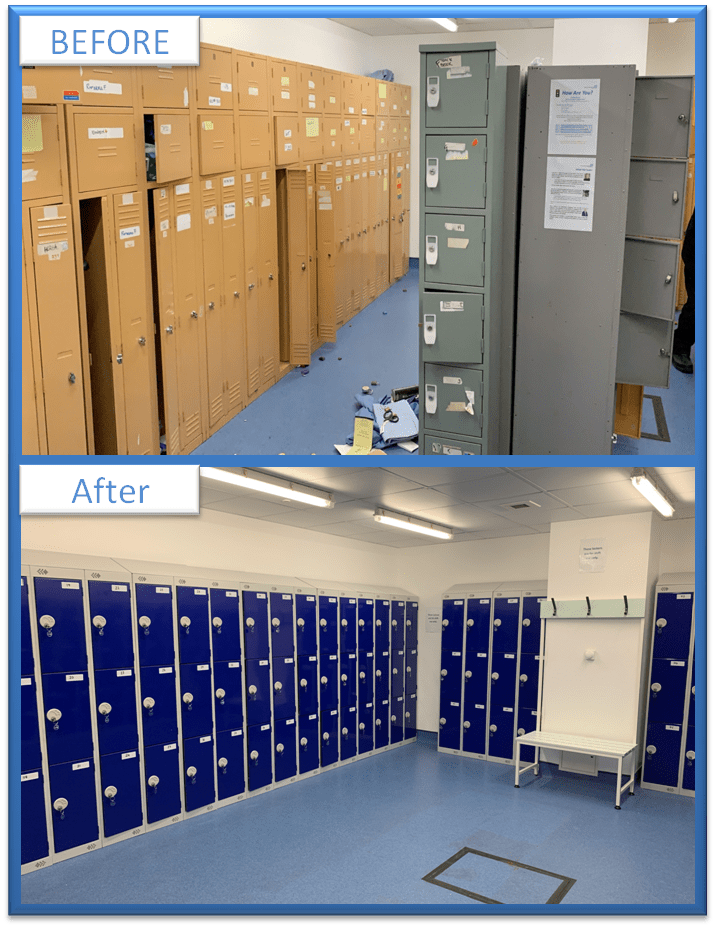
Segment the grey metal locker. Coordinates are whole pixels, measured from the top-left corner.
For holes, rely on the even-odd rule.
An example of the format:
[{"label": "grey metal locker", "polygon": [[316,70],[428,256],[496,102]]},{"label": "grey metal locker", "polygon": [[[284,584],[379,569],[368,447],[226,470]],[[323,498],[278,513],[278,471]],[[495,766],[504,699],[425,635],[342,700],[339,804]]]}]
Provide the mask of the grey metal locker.
[{"label": "grey metal locker", "polygon": [[471,364],[482,364],[484,359],[484,294],[425,291],[420,296],[421,349],[422,358],[425,362],[432,361]]},{"label": "grey metal locker", "polygon": [[627,212],[626,235],[666,238],[679,241],[682,237],[684,202],[688,165],[687,161],[671,161],[631,159]]},{"label": "grey metal locker", "polygon": [[624,267],[622,286],[621,311],[667,320],[673,320],[679,268],[679,256],[680,248],[679,243],[626,238],[625,246]]},{"label": "grey metal locker", "polygon": [[465,51],[465,45],[452,49],[448,46],[438,51],[433,51],[425,55],[425,85],[423,93],[425,125],[430,128],[463,126],[486,127],[488,111],[488,78],[490,62],[488,43],[482,43],[486,50]]},{"label": "grey metal locker", "polygon": [[645,386],[668,387],[669,383],[671,356],[674,328],[671,320],[656,319],[629,313],[621,313],[619,323],[619,340],[616,373],[617,382]]},{"label": "grey metal locker", "polygon": [[421,260],[425,261],[424,280],[431,284],[483,287],[485,279],[485,217],[478,215],[456,215],[444,214],[426,214],[424,218],[424,253]]},{"label": "grey metal locker", "polygon": [[690,119],[693,91],[693,78],[686,77],[640,77],[636,84],[634,121],[632,139],[632,157],[649,157],[688,158],[689,152]]},{"label": "grey metal locker", "polygon": [[472,438],[479,438],[482,434],[482,408],[483,374],[482,369],[432,364],[425,364],[426,423],[438,432],[454,433]]},{"label": "grey metal locker", "polygon": [[425,174],[426,178],[425,207],[468,209],[485,209],[487,194],[486,171],[487,155],[487,135],[475,134],[450,134],[425,136]]},{"label": "grey metal locker", "polygon": [[477,443],[469,442],[452,438],[446,438],[433,435],[429,432],[424,432],[425,453],[430,454],[469,455],[482,455],[482,445]]}]

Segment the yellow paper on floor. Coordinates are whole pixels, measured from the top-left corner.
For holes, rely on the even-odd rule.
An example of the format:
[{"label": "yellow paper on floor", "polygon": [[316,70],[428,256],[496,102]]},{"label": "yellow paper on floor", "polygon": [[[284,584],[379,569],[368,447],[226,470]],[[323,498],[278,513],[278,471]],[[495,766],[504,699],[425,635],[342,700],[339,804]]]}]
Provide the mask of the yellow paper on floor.
[{"label": "yellow paper on floor", "polygon": [[347,453],[352,455],[365,454],[371,453],[373,438],[373,420],[361,417],[356,417],[354,421],[354,427],[353,446]]}]

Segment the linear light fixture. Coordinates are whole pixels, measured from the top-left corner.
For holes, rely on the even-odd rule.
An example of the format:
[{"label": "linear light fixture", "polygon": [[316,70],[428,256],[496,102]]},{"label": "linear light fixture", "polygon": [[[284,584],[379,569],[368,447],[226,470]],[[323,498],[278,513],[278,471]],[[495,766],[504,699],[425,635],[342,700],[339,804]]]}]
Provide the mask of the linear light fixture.
[{"label": "linear light fixture", "polygon": [[458,26],[455,21],[447,18],[431,18],[431,22],[432,20],[444,28],[449,31],[455,32],[458,30]]},{"label": "linear light fixture", "polygon": [[675,511],[674,508],[663,493],[649,477],[644,469],[637,468],[632,471],[631,481],[634,487],[665,517],[671,517]]},{"label": "linear light fixture", "polygon": [[678,22],[678,18],[668,18],[668,23],[671,24]]},{"label": "linear light fixture", "polygon": [[394,513],[388,512],[382,509],[376,509],[374,516],[375,521],[391,526],[446,540],[452,539],[453,535],[451,530],[442,526],[437,526],[433,524]]},{"label": "linear light fixture", "polygon": [[257,491],[290,500],[325,508],[332,508],[334,504],[333,496],[322,491],[289,482],[280,482],[271,477],[241,469],[238,474],[213,467],[200,467],[201,476],[236,486]]}]

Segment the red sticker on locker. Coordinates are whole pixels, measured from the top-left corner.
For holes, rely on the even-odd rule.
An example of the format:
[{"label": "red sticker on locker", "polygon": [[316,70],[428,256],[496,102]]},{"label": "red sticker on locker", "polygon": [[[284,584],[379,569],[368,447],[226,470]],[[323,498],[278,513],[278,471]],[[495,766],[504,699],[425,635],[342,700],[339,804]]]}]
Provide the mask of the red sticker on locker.
[{"label": "red sticker on locker", "polygon": [[478,145],[478,139],[474,138],[476,139],[473,139],[472,146],[474,147]]}]

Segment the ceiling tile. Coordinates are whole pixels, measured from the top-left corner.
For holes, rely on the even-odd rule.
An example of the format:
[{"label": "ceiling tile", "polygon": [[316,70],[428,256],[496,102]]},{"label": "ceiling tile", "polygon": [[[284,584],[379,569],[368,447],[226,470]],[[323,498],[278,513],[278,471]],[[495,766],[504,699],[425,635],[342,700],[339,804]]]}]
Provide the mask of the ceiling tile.
[{"label": "ceiling tile", "polygon": [[[380,496],[378,495],[397,493],[412,489],[419,489],[420,485],[407,477],[385,471],[377,467],[365,467],[354,473],[345,476],[338,468],[330,475],[322,479],[320,485],[328,491],[337,491],[342,493],[346,499],[359,499]],[[407,467],[404,473],[410,475]]]},{"label": "ceiling tile", "polygon": [[[385,470],[405,476],[423,486],[441,488],[445,485],[451,485],[475,479],[475,471],[478,466],[471,464],[467,466],[459,466],[419,467],[383,468]],[[504,474],[505,468],[489,467],[479,467],[479,473],[482,478]]]},{"label": "ceiling tile", "polygon": [[655,511],[645,499],[643,506],[636,506],[623,500],[583,505],[578,507],[579,512],[586,518],[591,518],[621,515],[650,510]]},{"label": "ceiling tile", "polygon": [[682,501],[685,502],[695,502],[695,470],[691,469],[683,471],[661,472],[657,474],[657,483],[665,489],[672,502]]},{"label": "ceiling tile", "polygon": [[473,481],[459,483],[455,485],[441,487],[441,492],[460,500],[467,502],[477,502],[483,500],[491,500],[516,496],[533,491],[534,487],[512,473],[506,473],[501,475],[481,478],[477,473]]},{"label": "ceiling tile", "polygon": [[211,486],[205,485],[203,480],[200,485],[200,505],[205,508],[211,503],[224,499],[231,499],[236,498],[232,488],[227,486],[224,490],[218,488],[218,483]]},{"label": "ceiling tile", "polygon": [[441,492],[428,488],[421,488],[416,490],[411,490],[395,494],[391,494],[380,497],[378,505],[401,512],[411,513],[446,507],[454,501]]},{"label": "ceiling tile", "polygon": [[264,499],[249,495],[224,499],[205,506],[202,501],[202,508],[255,518],[266,519],[274,515],[285,514],[292,511],[292,507],[268,501]]},{"label": "ceiling tile", "polygon": [[497,527],[478,532],[468,532],[454,537],[452,543],[473,540],[484,540],[492,538],[520,536],[523,535],[531,535],[540,533],[535,527],[518,525],[513,523],[508,526],[503,528]]},{"label": "ceiling tile", "polygon": [[542,489],[549,491],[572,487],[586,486],[617,481],[627,481],[631,473],[631,468],[607,467],[595,468],[583,467],[558,468],[547,467],[543,468],[531,468],[518,471],[522,477],[532,482]]},{"label": "ceiling tile", "polygon": [[629,480],[616,482],[602,483],[591,486],[585,486],[561,489],[553,491],[554,495],[568,504],[582,509],[583,505],[604,503],[616,501],[634,502],[635,512],[643,507],[644,498],[634,487]]}]

